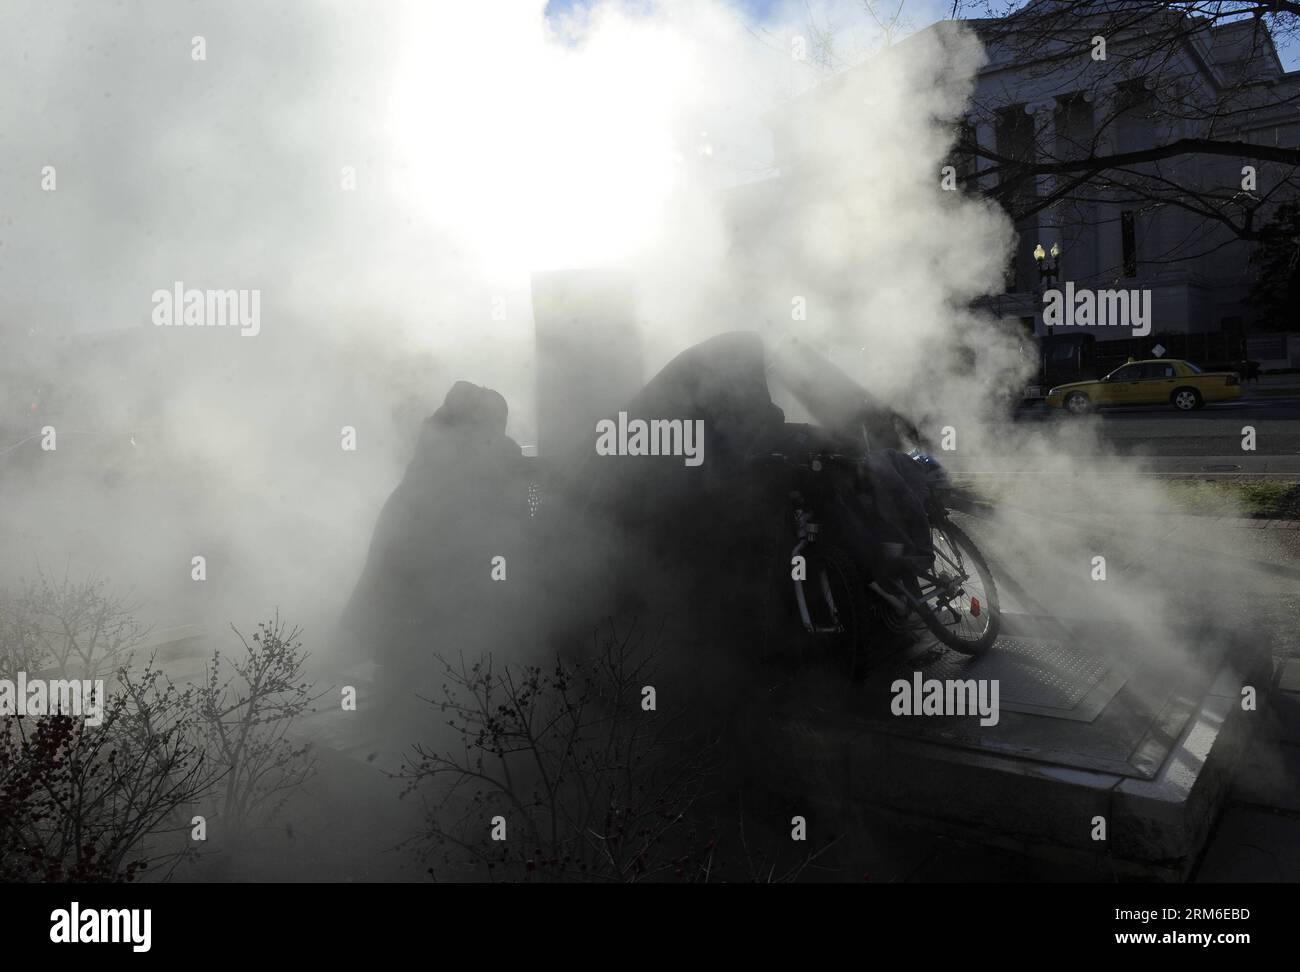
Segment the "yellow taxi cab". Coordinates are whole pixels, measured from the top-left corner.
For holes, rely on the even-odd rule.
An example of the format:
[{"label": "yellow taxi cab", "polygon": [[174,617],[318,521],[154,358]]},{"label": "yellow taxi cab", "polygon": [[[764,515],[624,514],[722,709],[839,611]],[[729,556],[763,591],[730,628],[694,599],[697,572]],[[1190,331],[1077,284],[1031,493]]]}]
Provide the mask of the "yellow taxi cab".
[{"label": "yellow taxi cab", "polygon": [[1045,400],[1047,405],[1064,409],[1075,414],[1082,414],[1098,407],[1122,405],[1171,404],[1181,411],[1191,411],[1207,403],[1239,399],[1242,392],[1238,377],[1234,372],[1204,372],[1192,362],[1175,359],[1151,359],[1139,361],[1130,361],[1100,379],[1066,384],[1051,388]]}]

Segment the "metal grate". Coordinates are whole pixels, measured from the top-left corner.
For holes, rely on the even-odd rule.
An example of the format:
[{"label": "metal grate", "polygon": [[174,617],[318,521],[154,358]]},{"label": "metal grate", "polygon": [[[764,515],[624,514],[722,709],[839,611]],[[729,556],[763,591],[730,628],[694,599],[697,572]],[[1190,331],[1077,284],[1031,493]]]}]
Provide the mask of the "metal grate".
[{"label": "metal grate", "polygon": [[1070,647],[1058,640],[1002,637],[986,655],[973,659],[950,651],[944,653],[924,670],[927,678],[999,679],[1000,704],[1005,708],[1031,710],[1074,710],[1099,684],[1111,668],[1108,660]]}]

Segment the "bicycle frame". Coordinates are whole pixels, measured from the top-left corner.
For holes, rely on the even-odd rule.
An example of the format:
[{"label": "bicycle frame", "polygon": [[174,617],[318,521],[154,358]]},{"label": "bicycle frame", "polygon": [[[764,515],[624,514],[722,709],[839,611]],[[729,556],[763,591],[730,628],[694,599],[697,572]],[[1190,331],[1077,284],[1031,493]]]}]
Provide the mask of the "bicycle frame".
[{"label": "bicycle frame", "polygon": [[[943,550],[935,549],[932,568],[918,566],[913,576],[914,592],[904,580],[867,576],[867,587],[891,608],[902,622],[934,600],[931,610],[953,610],[952,601],[959,596],[971,575],[964,565]],[[801,623],[810,634],[838,634],[844,631],[825,570],[816,573],[816,586],[810,593],[807,582],[813,577],[791,577]],[[790,555],[791,560],[806,556],[821,534],[822,528],[816,521],[802,490],[797,490],[791,495],[795,503],[794,516],[797,541]],[[932,527],[941,527],[947,520],[947,510],[939,495],[928,497],[926,505]],[[827,463],[846,463],[846,456],[814,456],[808,464],[791,464],[802,470],[820,472]],[[814,620],[809,604],[809,596],[822,598],[831,624],[820,624]]]}]

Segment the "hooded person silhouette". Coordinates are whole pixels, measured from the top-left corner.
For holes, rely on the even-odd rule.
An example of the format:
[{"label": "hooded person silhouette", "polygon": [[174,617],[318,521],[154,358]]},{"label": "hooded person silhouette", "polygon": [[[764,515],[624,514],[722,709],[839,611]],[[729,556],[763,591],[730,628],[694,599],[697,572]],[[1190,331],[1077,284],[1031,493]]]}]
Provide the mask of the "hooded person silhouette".
[{"label": "hooded person silhouette", "polygon": [[502,616],[500,601],[509,585],[493,579],[493,558],[509,558],[519,545],[528,514],[526,465],[519,446],[505,434],[508,403],[497,391],[457,380],[436,412],[425,420],[413,458],[403,478],[381,511],[362,574],[341,619],[342,627],[372,653],[377,665],[377,687],[390,706],[431,691],[436,672],[436,656],[465,651],[467,657],[489,647],[490,619]]}]

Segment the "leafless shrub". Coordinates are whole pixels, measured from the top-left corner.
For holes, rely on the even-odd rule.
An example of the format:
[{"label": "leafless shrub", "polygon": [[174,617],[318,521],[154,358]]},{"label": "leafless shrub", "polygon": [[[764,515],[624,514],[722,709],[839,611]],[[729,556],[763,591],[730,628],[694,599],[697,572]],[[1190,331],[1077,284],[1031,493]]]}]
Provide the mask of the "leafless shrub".
[{"label": "leafless shrub", "polygon": [[[655,685],[658,650],[633,633],[621,636],[611,628],[592,656],[572,663],[558,658],[552,667],[495,665],[490,655],[473,663],[444,663],[446,678],[440,697],[432,701],[448,718],[457,743],[445,752],[416,746],[401,774],[407,784],[403,794],[430,794],[426,829],[411,841],[436,863],[429,871],[437,878],[453,871],[493,881],[524,880],[629,882],[656,878],[707,879],[715,846],[694,824],[693,811],[708,775],[707,748],[683,734],[681,720],[670,711],[642,709],[643,687]],[[505,819],[508,840],[492,840],[493,817]]]},{"label": "leafless shrub", "polygon": [[0,597],[0,672],[26,671],[30,675],[47,674],[63,678],[98,679],[128,663],[132,654],[145,640],[150,630],[139,623],[134,616],[136,605],[109,589],[106,580],[92,575],[76,581],[65,571],[61,578],[42,568],[17,594]]},{"label": "leafless shrub", "polygon": [[258,626],[250,641],[231,625],[245,650],[242,659],[231,659],[215,651],[208,668],[207,680],[195,690],[194,702],[209,760],[223,769],[220,818],[229,835],[236,840],[253,826],[270,821],[293,791],[315,772],[315,760],[309,743],[297,743],[288,738],[295,721],[320,697],[303,675],[307,653],[302,650],[301,629],[283,624],[278,615]]},{"label": "leafless shrub", "polygon": [[0,717],[0,881],[133,881],[148,867],[165,875],[194,852],[187,836],[189,809],[213,787],[217,775],[193,740],[192,690],[178,691],[150,662],[136,675],[122,667],[105,701],[103,722],[95,727],[74,716]]}]

